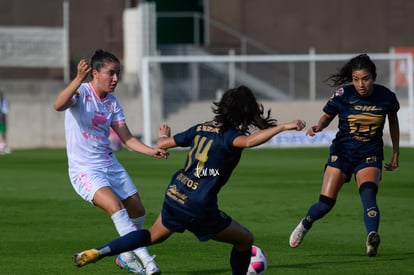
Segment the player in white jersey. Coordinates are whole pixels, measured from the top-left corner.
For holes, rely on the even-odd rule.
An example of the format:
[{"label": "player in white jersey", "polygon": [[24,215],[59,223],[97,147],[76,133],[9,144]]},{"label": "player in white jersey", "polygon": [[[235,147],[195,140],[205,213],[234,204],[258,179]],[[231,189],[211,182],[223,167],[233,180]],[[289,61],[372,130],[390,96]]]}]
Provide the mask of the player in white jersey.
[{"label": "player in white jersey", "polygon": [[[110,128],[116,133],[125,145],[133,151],[158,158],[167,158],[167,151],[147,146],[132,135],[126,123],[124,114],[121,105],[113,94],[119,80],[120,62],[116,56],[102,50],[97,50],[92,58],[90,66],[85,60],[81,60],[77,67],[77,74],[70,84],[57,95],[54,106],[57,111],[65,111],[65,129],[70,180],[74,189],[83,199],[104,210],[112,219],[118,232],[121,236],[143,227],[145,216],[145,210],[143,206],[136,187],[127,172],[114,155],[110,146]],[[162,273],[152,257],[145,248],[120,254],[116,259],[116,264],[134,273],[151,275]],[[88,83],[82,83],[90,73],[92,80]],[[143,267],[137,259],[142,261]]]}]

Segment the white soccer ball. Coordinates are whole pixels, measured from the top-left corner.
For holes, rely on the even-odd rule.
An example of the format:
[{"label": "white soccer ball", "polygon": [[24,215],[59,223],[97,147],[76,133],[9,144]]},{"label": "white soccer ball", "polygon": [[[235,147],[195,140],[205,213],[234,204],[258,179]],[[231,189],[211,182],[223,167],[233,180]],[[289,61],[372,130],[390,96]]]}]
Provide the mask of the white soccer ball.
[{"label": "white soccer ball", "polygon": [[267,261],[267,257],[263,250],[262,249],[258,247],[253,245],[252,248],[251,255],[251,259],[247,274],[248,275],[263,275],[267,269],[268,262]]}]

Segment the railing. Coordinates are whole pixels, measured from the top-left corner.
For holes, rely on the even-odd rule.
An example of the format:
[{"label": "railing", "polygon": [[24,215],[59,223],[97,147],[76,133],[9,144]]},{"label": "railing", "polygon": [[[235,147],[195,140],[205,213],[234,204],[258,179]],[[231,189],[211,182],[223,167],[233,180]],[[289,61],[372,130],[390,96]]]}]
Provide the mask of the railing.
[{"label": "railing", "polygon": [[[316,98],[315,92],[316,78],[318,66],[314,63],[326,63],[337,62],[341,63],[352,58],[356,54],[317,54],[310,52],[309,54],[295,55],[228,55],[224,56],[210,55],[203,55],[199,56],[195,55],[175,56],[151,56],[143,57],[142,64],[141,80],[144,126],[144,131],[143,135],[145,144],[152,144],[152,134],[157,128],[153,128],[154,123],[152,119],[156,112],[162,110],[161,106],[153,106],[151,97],[154,97],[155,89],[151,89],[151,83],[163,83],[162,75],[158,75],[150,70],[151,66],[169,63],[172,64],[207,64],[219,63],[227,65],[231,68],[235,64],[239,63],[286,64],[306,63],[309,70],[307,85],[309,90],[308,93],[308,101],[314,101]],[[404,61],[407,67],[405,74],[407,81],[407,87],[398,92],[404,95],[408,102],[406,117],[401,117],[401,121],[402,129],[408,129],[409,142],[410,146],[414,146],[414,125],[412,121],[414,114],[413,59],[411,54],[400,54],[376,53],[369,56],[376,62],[382,61],[382,66],[376,66],[382,70],[390,69],[390,65],[397,61]],[[195,79],[201,75],[194,73],[194,77],[186,78],[187,80],[200,81]],[[395,89],[390,85],[392,82],[392,69],[388,85],[391,89]],[[294,81],[294,78],[288,78],[289,82]],[[190,89],[193,91],[197,89]],[[162,84],[157,86],[163,86]]]},{"label": "railing", "polygon": [[[199,46],[203,43],[200,42],[204,41],[205,46],[210,46],[210,28],[214,27],[235,38],[239,41],[241,55],[247,55],[249,46],[253,47],[259,50],[264,54],[275,54],[276,51],[253,39],[229,27],[222,23],[208,17],[202,14],[195,12],[157,12],[157,18],[193,18],[193,44]],[[201,38],[200,29],[201,25],[204,20],[204,39]]]}]

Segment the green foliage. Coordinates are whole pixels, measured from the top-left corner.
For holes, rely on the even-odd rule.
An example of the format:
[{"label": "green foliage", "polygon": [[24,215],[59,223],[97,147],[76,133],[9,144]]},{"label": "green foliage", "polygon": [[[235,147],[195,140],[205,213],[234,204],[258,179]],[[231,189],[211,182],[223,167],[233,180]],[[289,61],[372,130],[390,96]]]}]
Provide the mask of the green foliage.
[{"label": "green foliage", "polygon": [[[294,149],[253,149],[245,151],[228,184],[224,186],[219,198],[220,208],[255,233],[256,245],[263,248],[269,259],[268,275],[275,274],[412,274],[414,267],[413,257],[414,253],[414,211],[412,207],[414,194],[413,171],[414,148],[401,148],[400,168],[393,172],[384,171],[378,198],[381,214],[380,232],[382,240],[377,258],[368,258],[365,253],[365,230],[363,225],[361,204],[354,180],[347,184],[342,189],[335,207],[329,215],[316,223],[299,248],[293,249],[288,246],[288,236],[311,204],[317,200],[322,179],[323,168],[328,152],[328,148],[298,148]],[[114,257],[108,257],[95,264],[78,269],[72,265],[71,255],[75,252],[103,244],[117,236],[111,220],[100,210],[82,200],[73,190],[68,179],[66,155],[64,149],[39,149],[35,150],[15,150],[11,155],[0,155],[0,274],[129,274],[115,266]],[[217,275],[230,273],[228,261],[230,245],[211,241],[201,244],[191,233],[174,235],[164,243],[149,248],[150,252],[157,255],[157,261],[164,274],[185,275]],[[172,150],[169,160],[158,160],[124,150],[117,153],[118,158],[125,166],[138,187],[147,211],[146,225],[150,226],[160,211],[164,192],[173,172],[184,164],[185,151]],[[390,159],[391,148],[386,148],[386,160]]]}]

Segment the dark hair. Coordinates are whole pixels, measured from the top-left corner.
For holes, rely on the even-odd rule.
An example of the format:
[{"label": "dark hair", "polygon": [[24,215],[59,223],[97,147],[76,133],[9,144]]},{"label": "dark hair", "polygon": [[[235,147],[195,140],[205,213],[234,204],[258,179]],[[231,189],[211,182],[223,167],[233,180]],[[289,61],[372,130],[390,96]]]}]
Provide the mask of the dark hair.
[{"label": "dark hair", "polygon": [[244,132],[248,132],[250,126],[254,126],[260,129],[265,129],[277,125],[275,119],[270,118],[270,108],[267,112],[267,116],[264,116],[264,109],[262,104],[258,104],[252,91],[247,86],[239,86],[239,87],[230,89],[225,92],[219,102],[212,102],[218,108],[213,108],[213,112],[216,114],[215,119],[222,124],[222,128],[227,129],[233,128],[234,129],[238,129]]},{"label": "dark hair", "polygon": [[97,49],[91,59],[91,66],[92,70],[96,70],[98,71],[103,67],[104,67],[106,63],[110,62],[114,62],[120,64],[120,62],[118,58],[113,54],[109,52],[107,52],[101,49]]},{"label": "dark hair", "polygon": [[340,86],[347,83],[352,82],[352,73],[354,70],[367,69],[372,76],[375,82],[377,75],[376,70],[376,66],[367,54],[361,54],[351,59],[336,73],[329,76],[327,80],[331,80],[332,82],[331,86],[335,87]]}]

